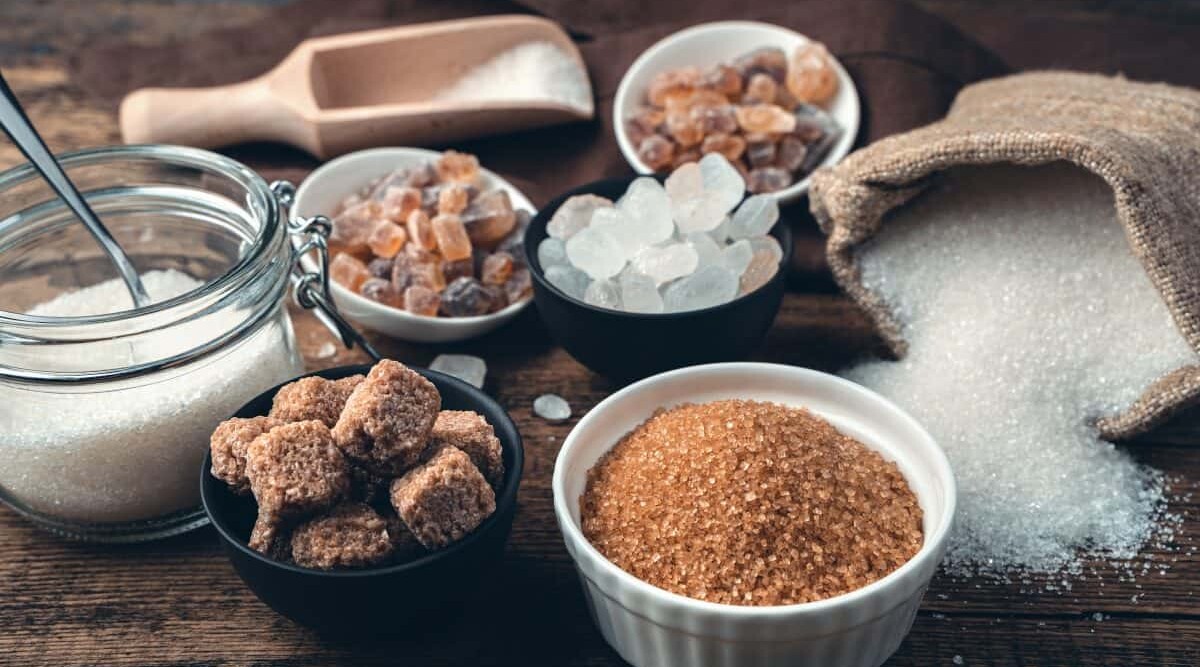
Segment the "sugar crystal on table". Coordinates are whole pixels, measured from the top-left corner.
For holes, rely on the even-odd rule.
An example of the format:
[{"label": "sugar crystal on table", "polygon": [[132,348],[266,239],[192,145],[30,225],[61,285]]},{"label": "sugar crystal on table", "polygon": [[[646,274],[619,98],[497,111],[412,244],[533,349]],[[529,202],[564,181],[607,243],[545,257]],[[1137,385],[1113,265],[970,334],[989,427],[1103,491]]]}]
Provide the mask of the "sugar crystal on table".
[{"label": "sugar crystal on table", "polygon": [[572,413],[569,403],[561,397],[555,394],[544,394],[537,397],[533,403],[533,410],[536,415],[550,422],[560,422],[569,419]]},{"label": "sugar crystal on table", "polygon": [[478,388],[482,388],[486,377],[487,369],[486,361],[476,356],[457,354],[440,354],[431,361],[429,368],[453,376]]},{"label": "sugar crystal on table", "polygon": [[1116,217],[1112,191],[1096,176],[1060,163],[1041,167],[958,168],[942,175],[930,190],[894,214],[860,254],[863,281],[899,318],[908,349],[900,362],[868,362],[848,370],[845,375],[889,397],[919,420],[945,450],[958,480],[959,510],[945,565],[955,575],[983,572],[1004,577],[1013,570],[1048,572],[1078,569],[1082,558],[1128,559],[1135,556],[1155,531],[1163,500],[1164,476],[1136,461],[1127,451],[1100,440],[1094,421],[1129,409],[1146,388],[1172,370],[1199,363],[1131,248]]}]

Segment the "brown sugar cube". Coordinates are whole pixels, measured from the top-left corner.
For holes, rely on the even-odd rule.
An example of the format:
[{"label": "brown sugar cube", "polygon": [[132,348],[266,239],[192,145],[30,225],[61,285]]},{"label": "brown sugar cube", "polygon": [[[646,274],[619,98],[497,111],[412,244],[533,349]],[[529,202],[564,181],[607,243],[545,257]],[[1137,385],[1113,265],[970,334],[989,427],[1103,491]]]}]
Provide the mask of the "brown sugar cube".
[{"label": "brown sugar cube", "polygon": [[293,422],[309,420],[318,420],[331,429],[336,423],[348,398],[359,383],[363,381],[364,376],[360,374],[336,380],[330,380],[315,376],[303,378],[284,386],[276,393],[269,415],[283,422]]},{"label": "brown sugar cube", "polygon": [[502,448],[492,426],[482,415],[469,411],[457,411],[445,410],[439,413],[430,436],[430,448],[425,457],[429,458],[446,447],[455,447],[468,455],[472,462],[480,471],[493,489],[498,489],[505,472],[502,455]]},{"label": "brown sugar cube", "polygon": [[443,448],[429,460],[393,482],[391,488],[391,502],[400,517],[423,546],[429,549],[442,548],[457,541],[478,527],[496,509],[494,492],[467,454],[453,446]]},{"label": "brown sugar cube", "polygon": [[408,527],[395,513],[393,508],[389,506],[379,511],[387,524],[388,533],[393,549],[392,563],[401,563],[413,560],[425,554],[427,550],[421,545]]},{"label": "brown sugar cube", "polygon": [[325,510],[344,498],[349,490],[349,475],[347,462],[335,444],[328,428],[319,420],[308,420],[278,426],[254,439],[246,449],[246,473],[260,512],[251,535],[249,546],[263,553],[270,553],[278,533],[287,523]]},{"label": "brown sugar cube", "polygon": [[249,418],[232,418],[221,423],[214,431],[210,439],[211,461],[212,459],[211,473],[214,477],[223,481],[236,493],[244,495],[250,493],[250,485],[245,473],[246,459],[246,449],[252,440],[284,422],[268,416]]},{"label": "brown sugar cube", "polygon": [[295,528],[291,540],[291,554],[296,564],[305,567],[327,570],[337,568],[360,568],[385,563],[393,554],[393,543],[389,533],[387,522],[373,508],[361,503],[348,503],[336,507],[327,515],[313,519]]},{"label": "brown sugar cube", "polygon": [[427,444],[429,435],[440,409],[440,397],[435,386],[424,377],[400,363],[385,359],[376,364],[350,396],[332,432],[339,448],[353,461],[377,473],[398,475],[417,463]]},{"label": "brown sugar cube", "polygon": [[386,502],[392,476],[377,473],[348,460],[348,470],[350,482],[350,489],[348,497],[353,500],[359,501],[370,504],[375,504],[378,499]]}]

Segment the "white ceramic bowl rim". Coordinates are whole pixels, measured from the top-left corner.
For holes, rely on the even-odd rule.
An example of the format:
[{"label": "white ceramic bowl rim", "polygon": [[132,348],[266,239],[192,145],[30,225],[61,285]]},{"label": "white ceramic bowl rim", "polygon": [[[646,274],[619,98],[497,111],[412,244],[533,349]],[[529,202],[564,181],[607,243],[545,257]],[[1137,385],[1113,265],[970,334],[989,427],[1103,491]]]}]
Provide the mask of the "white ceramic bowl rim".
[{"label": "white ceramic bowl rim", "polygon": [[[526,307],[533,301],[531,297],[497,311],[483,315],[462,317],[449,317],[418,315],[403,309],[383,305],[346,289],[332,280],[329,286],[338,299],[350,299],[362,307],[386,313],[390,316],[402,320],[435,324],[447,328],[469,328],[483,322],[506,317]],[[412,155],[423,155],[435,159],[441,155],[440,151],[411,147],[379,147],[357,151],[340,156],[323,164],[308,175],[297,189],[294,201],[300,201],[307,191],[316,187],[322,177],[337,170],[345,163],[376,154],[398,154],[402,152]],[[529,199],[508,181],[497,174],[481,166],[480,171],[485,177],[518,193],[513,203],[514,209],[527,208],[531,215],[536,215],[537,210]],[[301,260],[307,270],[313,268],[313,259],[306,257]]]},{"label": "white ceramic bowl rim", "polygon": [[[947,537],[953,522],[956,504],[956,483],[950,464],[943,451],[923,427],[906,412],[884,397],[858,384],[842,378],[815,370],[779,364],[751,362],[735,362],[694,366],[666,372],[636,382],[607,397],[586,414],[567,437],[556,459],[552,483],[554,507],[570,540],[589,555],[603,569],[606,576],[615,578],[641,595],[658,598],[666,603],[685,606],[697,611],[750,620],[789,616],[826,614],[838,608],[849,606],[886,588],[892,581],[900,579],[932,557]],[[890,411],[921,435],[933,463],[932,471],[945,487],[945,506],[939,521],[932,532],[926,531],[921,549],[905,563],[884,577],[851,592],[818,601],[788,605],[762,606],[734,605],[704,601],[671,592],[648,583],[623,570],[598,551],[584,535],[572,516],[564,490],[566,465],[562,462],[570,456],[578,440],[577,436],[590,422],[604,419],[605,408],[626,395],[646,385],[685,375],[716,369],[790,373],[797,377],[806,376],[836,385],[844,390],[860,394]]]},{"label": "white ceramic bowl rim", "polygon": [[[613,126],[619,149],[630,166],[640,174],[655,173],[637,155],[636,147],[630,142],[625,131],[626,109],[626,99],[632,95],[641,95],[642,91],[631,91],[633,75],[650,66],[663,52],[675,47],[681,42],[697,35],[716,30],[741,29],[786,34],[805,43],[818,40],[786,27],[759,21],[745,20],[730,20],[698,24],[667,35],[649,47],[636,58],[622,77],[614,97],[613,112]],[[837,97],[844,95],[850,111],[849,122],[844,118],[837,119],[843,124],[843,133],[816,169],[838,162],[848,153],[857,136],[861,121],[861,104],[852,78],[835,56],[831,58],[839,79],[840,87]],[[784,201],[792,201],[808,190],[812,174],[811,172],[802,179],[783,189],[772,194]]]}]

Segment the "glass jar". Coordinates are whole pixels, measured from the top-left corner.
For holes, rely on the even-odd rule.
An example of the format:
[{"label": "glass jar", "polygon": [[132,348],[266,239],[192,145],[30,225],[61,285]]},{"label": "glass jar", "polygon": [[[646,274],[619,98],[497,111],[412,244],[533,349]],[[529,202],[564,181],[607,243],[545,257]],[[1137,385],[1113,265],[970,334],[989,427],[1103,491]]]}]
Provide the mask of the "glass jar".
[{"label": "glass jar", "polygon": [[[131,146],[82,151],[61,156],[64,167],[141,272],[180,272],[196,280],[197,288],[135,311],[122,291],[125,306],[117,313],[66,316],[28,313],[55,311],[43,303],[118,276],[90,235],[27,164],[0,174],[0,434],[0,500],[44,527],[69,536],[100,541],[135,541],[172,535],[204,524],[198,496],[200,468],[212,429],[258,393],[304,372],[284,302],[294,258],[285,211],[266,182],[239,162],[205,151],[169,146]],[[108,294],[75,298],[113,301],[114,292]]]}]

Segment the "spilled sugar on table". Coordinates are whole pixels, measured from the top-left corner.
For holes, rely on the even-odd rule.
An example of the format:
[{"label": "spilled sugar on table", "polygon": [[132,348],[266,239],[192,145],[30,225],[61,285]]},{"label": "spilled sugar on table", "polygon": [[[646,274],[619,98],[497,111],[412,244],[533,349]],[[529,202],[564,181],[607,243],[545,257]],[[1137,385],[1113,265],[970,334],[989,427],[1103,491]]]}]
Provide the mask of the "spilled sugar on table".
[{"label": "spilled sugar on table", "polygon": [[[38,530],[5,509],[0,509],[0,665],[385,665],[622,665],[594,628],[552,514],[550,478],[558,448],[577,418],[618,387],[586,370],[550,341],[531,308],[512,325],[486,338],[455,346],[417,346],[371,336],[383,354],[422,366],[440,352],[460,352],[483,356],[489,363],[487,390],[510,412],[524,436],[527,456],[517,518],[505,560],[472,609],[454,622],[415,639],[352,641],[326,640],[275,615],[244,588],[219,549],[211,528],[157,543],[112,547],[66,542]],[[1183,519],[1176,539],[1150,561],[1170,565],[1124,581],[1112,573],[1075,580],[1068,591],[1059,582],[1033,578],[1029,583],[935,578],[911,633],[889,665],[1200,665],[1200,556],[1193,549],[1200,531],[1200,507],[1188,495],[1200,475],[1195,414],[1165,426],[1129,448],[1136,457],[1178,480],[1170,511]],[[56,150],[118,142],[112,110],[95,106],[68,82],[58,48],[68,53],[75,36],[55,34],[64,14],[48,8],[24,21],[0,21],[0,40],[26,49],[0,64]],[[827,289],[814,292],[810,282],[792,289],[758,359],[833,370],[878,345],[865,320],[847,300]],[[165,34],[186,16],[199,13],[198,26],[256,16],[261,8],[249,2],[205,9],[190,3],[178,9],[140,0],[125,8],[136,25]],[[299,343],[311,369],[364,361],[362,354],[334,348],[329,334],[310,314],[292,309]],[[565,424],[550,424],[532,415],[532,399],[544,392],[559,393],[571,402],[576,415]],[[286,155],[262,166],[267,176],[298,179],[313,162]],[[20,161],[15,150],[0,145],[0,167]]]}]

